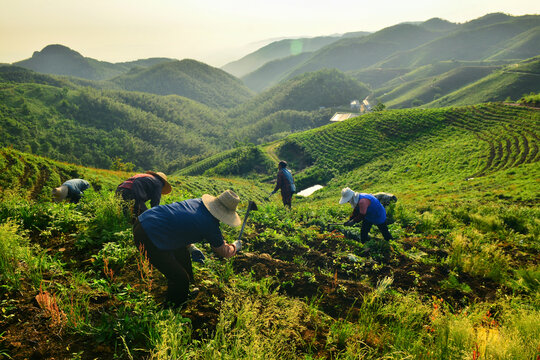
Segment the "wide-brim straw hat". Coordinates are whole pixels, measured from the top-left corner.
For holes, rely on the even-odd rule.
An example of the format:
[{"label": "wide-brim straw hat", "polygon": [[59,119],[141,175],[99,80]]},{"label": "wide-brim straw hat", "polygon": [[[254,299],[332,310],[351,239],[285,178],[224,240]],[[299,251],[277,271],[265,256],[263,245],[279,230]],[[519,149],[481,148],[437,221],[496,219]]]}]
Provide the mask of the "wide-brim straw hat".
[{"label": "wide-brim straw hat", "polygon": [[53,189],[52,192],[53,199],[58,202],[63,200],[67,197],[68,193],[68,189],[66,185],[60,185],[62,186]]},{"label": "wide-brim straw hat", "polygon": [[236,213],[236,209],[240,201],[240,199],[237,194],[230,190],[226,190],[217,197],[207,194],[202,195],[202,200],[205,206],[214,217],[226,224],[232,226],[239,226],[241,223],[241,217]]},{"label": "wide-brim straw hat", "polygon": [[161,194],[169,194],[172,190],[172,188],[170,184],[167,179],[167,176],[162,172],[147,171],[146,173],[149,174],[159,177],[164,183],[164,185],[162,189]]},{"label": "wide-brim straw hat", "polygon": [[339,204],[344,204],[350,201],[355,194],[353,190],[347,187],[341,190],[341,198],[339,202]]}]

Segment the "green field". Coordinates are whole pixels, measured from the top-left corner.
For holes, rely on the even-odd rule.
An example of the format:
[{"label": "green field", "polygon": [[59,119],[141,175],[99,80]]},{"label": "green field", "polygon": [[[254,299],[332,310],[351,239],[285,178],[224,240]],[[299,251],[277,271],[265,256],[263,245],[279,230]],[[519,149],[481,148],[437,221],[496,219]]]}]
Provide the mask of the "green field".
[{"label": "green field", "polygon": [[[294,197],[292,211],[284,209],[278,196],[265,200],[273,185],[253,178],[170,175],[173,192],[162,199],[162,204],[232,189],[243,199],[238,213],[243,217],[248,200],[257,201],[260,209],[251,215],[243,237],[245,248],[241,254],[227,261],[215,258],[206,244],[200,246],[208,257],[204,265],[195,264],[196,284],[201,290],[197,297],[179,310],[163,309],[166,281],[133,246],[130,226],[113,194],[116,185],[131,174],[81,167],[5,148],[0,151],[0,282],[0,357],[19,359],[33,358],[112,359],[325,359],[536,359],[540,354],[540,267],[539,153],[540,113],[537,109],[496,103],[457,108],[383,111],[291,136],[274,146],[260,148],[262,152],[272,151],[289,160],[301,189],[322,179],[326,187],[308,198]],[[387,208],[393,241],[384,241],[376,228],[367,243],[358,242],[360,228],[327,224],[345,222],[351,210],[349,205],[338,205],[340,189],[345,185],[362,192],[392,191],[399,200]],[[87,178],[93,185],[79,205],[50,203],[51,188],[72,177]],[[197,174],[212,168],[215,176],[239,159],[251,159],[242,147],[189,169]],[[223,225],[224,236],[229,243],[236,239],[239,231]],[[276,171],[271,159],[268,172],[260,172],[263,180]]]}]

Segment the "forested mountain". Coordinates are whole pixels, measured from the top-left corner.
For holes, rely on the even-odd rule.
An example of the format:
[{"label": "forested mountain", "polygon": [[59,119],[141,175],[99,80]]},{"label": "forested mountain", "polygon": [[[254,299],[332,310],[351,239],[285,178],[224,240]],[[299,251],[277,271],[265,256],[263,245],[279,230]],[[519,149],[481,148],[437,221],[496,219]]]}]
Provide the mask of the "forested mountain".
[{"label": "forested mountain", "polygon": [[[140,92],[100,89],[101,83],[86,82],[95,86],[80,86],[77,79],[39,74],[19,67],[6,65],[0,67],[0,146],[12,146],[17,149],[68,162],[109,169],[116,162],[130,162],[140,169],[177,169],[209,155],[233,147],[235,141],[249,141],[260,142],[264,139],[281,137],[297,131],[309,129],[326,123],[332,115],[332,109],[318,110],[322,106],[347,106],[352,98],[365,95],[368,91],[362,85],[335,71],[307,74],[260,95],[258,99],[237,107],[228,114],[215,107],[209,107],[196,101],[175,95],[163,96]],[[219,70],[227,79],[231,76]]]},{"label": "forested mountain", "polygon": [[231,107],[239,104],[252,97],[251,91],[238,79],[224,71],[194,60],[186,59],[181,61],[172,61],[155,65],[147,68],[135,68],[130,71],[111,80],[111,81],[125,90],[146,92],[161,95],[180,95],[210,106],[221,107]]},{"label": "forested mountain", "polygon": [[109,62],[99,61],[88,57],[84,57],[79,53],[65,46],[56,44],[47,46],[40,51],[35,51],[31,58],[13,63],[14,64],[40,73],[71,76],[93,80],[102,80],[111,78],[126,72],[136,66],[148,66],[171,60],[166,58],[154,58],[114,64]]},{"label": "forested mountain", "polygon": [[[325,108],[333,108],[343,106],[348,107],[351,100],[364,98],[370,93],[365,85],[336,70],[322,70],[317,72],[304,74],[279,84],[241,105],[226,113],[232,123],[247,127],[240,134],[253,141],[260,137],[278,133],[302,130],[327,123],[332,114],[331,110]],[[315,113],[309,116],[306,111]]]}]

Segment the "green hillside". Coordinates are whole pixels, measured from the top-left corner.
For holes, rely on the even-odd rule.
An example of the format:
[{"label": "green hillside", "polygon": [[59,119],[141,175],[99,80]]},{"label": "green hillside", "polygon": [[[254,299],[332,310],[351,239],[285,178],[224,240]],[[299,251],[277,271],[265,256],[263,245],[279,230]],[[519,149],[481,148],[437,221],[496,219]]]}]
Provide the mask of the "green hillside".
[{"label": "green hillside", "polygon": [[503,101],[509,98],[516,100],[525,94],[540,91],[540,83],[538,80],[540,76],[540,59],[537,57],[515,64],[509,65],[473,83],[445,96],[426,104],[427,107],[437,107],[450,105],[467,105],[484,102],[495,101]]},{"label": "green hillside", "polygon": [[368,69],[351,71],[346,72],[347,75],[360,81],[370,86],[371,89],[378,89],[384,84],[403,75],[408,73],[412,70],[408,68],[393,69],[373,68]]},{"label": "green hillside", "polygon": [[[497,104],[470,107],[421,110],[391,110],[368,114],[336,124],[332,124],[288,137],[277,151],[279,157],[287,159],[296,170],[306,170],[297,178],[301,188],[328,181],[336,174],[349,171],[374,161],[387,162],[383,167],[389,171],[392,167],[390,158],[415,151],[428,145],[437,147],[439,143],[468,141],[474,156],[464,157],[468,163],[467,167],[460,167],[460,176],[475,177],[523,163],[532,163],[538,161],[538,118],[539,114],[538,110]],[[369,178],[361,180],[369,183]],[[415,170],[411,168],[406,172]]]},{"label": "green hillside", "polygon": [[[463,66],[439,75],[415,80],[410,80],[399,86],[390,86],[379,89],[376,93],[377,99],[382,102],[389,108],[409,108],[425,104],[463,87],[488,75],[500,67],[492,66],[472,67],[474,66]],[[401,78],[406,79],[408,74]]]},{"label": "green hillside", "polygon": [[136,68],[125,74],[110,80],[125,90],[146,92],[161,95],[177,95],[186,97],[207,105],[217,107],[232,107],[248,100],[252,95],[249,89],[244,86],[240,80],[221,70],[196,61],[187,59],[187,60],[169,62],[155,65],[148,68]]},{"label": "green hillside", "polygon": [[[483,67],[492,68],[501,67],[512,62],[507,60],[491,61],[463,61],[452,60],[448,61],[442,61],[414,68],[406,73],[396,76],[380,85],[376,91],[376,93],[387,92],[386,88],[394,88],[404,84],[406,82],[432,78],[445,74],[455,69],[467,67],[476,67],[478,68]],[[390,72],[394,69],[379,69],[383,72],[386,71]]]},{"label": "green hillside", "polygon": [[[322,70],[317,72],[304,74],[290,80],[283,82],[260,94],[249,101],[231,110],[227,114],[233,126],[249,127],[249,140],[253,141],[258,138],[293,129],[304,129],[326,123],[332,114],[322,108],[329,108],[341,106],[349,106],[351,100],[364,98],[369,94],[369,90],[361,83],[336,70]],[[313,116],[309,116],[306,111],[315,112]],[[279,122],[284,123],[285,127],[276,126]],[[238,132],[243,136],[242,130]],[[239,136],[239,140],[244,139]]]},{"label": "green hillside", "polygon": [[[261,48],[254,52],[249,54],[238,60],[228,63],[221,68],[237,77],[242,77],[257,69],[268,62],[300,54],[306,52],[312,52],[339,39],[339,36],[325,36],[323,37],[291,39],[286,39],[273,42]],[[354,36],[361,36],[368,33],[358,33]]]},{"label": "green hillside", "polygon": [[182,165],[191,157],[200,157],[223,148],[218,139],[223,133],[223,127],[217,126],[218,113],[188,99],[150,95],[102,91],[86,88],[69,88],[31,83],[2,83],[0,90],[0,121],[1,145],[31,152],[59,160],[109,169],[116,157],[132,163],[141,168],[168,168]]},{"label": "green hillside", "polygon": [[[499,104],[486,104],[457,108],[382,111],[288,137],[277,152],[291,163],[298,185],[307,187],[310,170],[313,182],[329,176],[326,188],[305,199],[295,196],[291,210],[284,209],[277,196],[265,201],[272,185],[238,178],[170,176],[174,191],[162,199],[162,204],[219,192],[229,187],[240,195],[239,215],[244,216],[248,200],[256,200],[259,210],[251,212],[244,231],[242,252],[228,261],[216,258],[207,244],[197,244],[207,256],[204,264],[194,264],[195,284],[201,291],[178,310],[164,307],[167,281],[134,246],[130,226],[113,194],[114,186],[131,173],[96,170],[53,161],[10,149],[0,149],[0,281],[2,296],[0,354],[17,360],[54,354],[55,358],[176,359],[188,358],[285,359],[448,359],[452,358],[534,359],[538,356],[537,340],[540,329],[538,245],[540,211],[538,204],[540,113],[537,109]],[[373,229],[366,244],[359,241],[360,228],[340,226],[351,213],[350,205],[338,205],[340,190],[344,185],[363,192],[387,191],[396,194],[398,202],[387,206],[391,241],[382,240],[378,229]],[[48,202],[51,187],[70,177],[86,177],[94,185],[77,205]],[[238,229],[222,226],[224,237],[229,244],[238,238]],[[317,168],[325,170],[315,178]],[[232,161],[221,161],[230,168]]]},{"label": "green hillside", "polygon": [[281,138],[291,133],[310,129],[327,123],[332,114],[331,106],[348,106],[351,99],[365,97],[369,92],[363,85],[335,71],[326,71],[316,74],[308,74],[259,95],[256,100],[238,106],[226,113],[189,99],[173,95],[163,96],[146,93],[115,90],[106,90],[108,84],[40,74],[13,66],[1,66],[0,71],[0,146],[7,146],[59,160],[109,169],[119,158],[123,162],[132,163],[138,169],[158,168],[173,171],[216,153],[234,147],[234,141],[260,143]]}]

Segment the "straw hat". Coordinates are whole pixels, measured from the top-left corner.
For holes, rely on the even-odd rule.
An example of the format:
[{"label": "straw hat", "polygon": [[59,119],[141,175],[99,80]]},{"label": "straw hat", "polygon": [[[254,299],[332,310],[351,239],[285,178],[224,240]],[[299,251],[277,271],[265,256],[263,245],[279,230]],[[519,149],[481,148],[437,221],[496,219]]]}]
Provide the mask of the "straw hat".
[{"label": "straw hat", "polygon": [[146,173],[149,174],[159,177],[164,183],[164,185],[162,189],[162,194],[169,194],[172,190],[172,188],[170,184],[167,180],[167,176],[162,172],[147,171]]},{"label": "straw hat", "polygon": [[54,201],[60,202],[66,198],[68,194],[68,189],[66,185],[62,185],[59,187],[55,188],[52,190],[52,194]]},{"label": "straw hat", "polygon": [[341,198],[339,202],[339,204],[344,204],[348,202],[353,198],[355,194],[353,190],[347,187],[341,190]]},{"label": "straw hat", "polygon": [[237,194],[230,190],[227,190],[220,194],[217,198],[213,196],[208,194],[203,194],[202,199],[203,203],[212,215],[219,220],[224,223],[231,226],[238,226],[241,224],[241,220],[239,216],[236,212],[237,205],[239,204],[240,200]]}]

